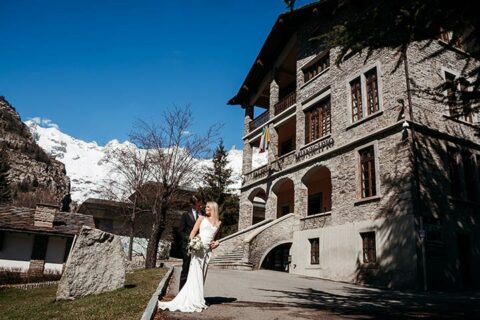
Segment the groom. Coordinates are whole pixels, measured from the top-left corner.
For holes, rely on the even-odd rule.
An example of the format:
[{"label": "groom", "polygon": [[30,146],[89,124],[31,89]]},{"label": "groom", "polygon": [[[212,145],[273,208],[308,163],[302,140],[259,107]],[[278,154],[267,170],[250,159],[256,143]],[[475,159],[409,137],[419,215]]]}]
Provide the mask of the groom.
[{"label": "groom", "polygon": [[183,262],[182,265],[182,269],[180,277],[180,283],[179,290],[181,290],[185,283],[187,279],[191,257],[187,254],[187,248],[189,240],[189,236],[194,226],[196,221],[201,214],[202,216],[201,207],[201,202],[194,194],[190,200],[192,208],[188,211],[183,213],[181,217],[180,228],[179,230],[181,234],[182,238],[182,258]]}]

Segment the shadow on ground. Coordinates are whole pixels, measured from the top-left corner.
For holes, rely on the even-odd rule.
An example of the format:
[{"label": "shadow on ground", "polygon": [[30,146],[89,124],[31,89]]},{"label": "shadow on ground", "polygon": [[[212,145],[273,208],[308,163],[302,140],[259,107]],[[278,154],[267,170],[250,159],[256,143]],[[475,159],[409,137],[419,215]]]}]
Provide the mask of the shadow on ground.
[{"label": "shadow on ground", "polygon": [[[420,318],[424,317],[442,319],[478,318],[480,311],[480,293],[471,293],[457,294],[437,292],[430,292],[426,293],[389,291],[365,288],[346,288],[343,295],[311,289],[306,290],[298,288],[298,291],[289,291],[257,289],[269,293],[272,298],[277,299],[281,303],[257,303],[261,308],[273,310],[286,307],[316,310],[346,318],[384,319],[401,318]],[[248,302],[238,302],[233,305],[240,307],[246,305],[251,306],[256,303]],[[282,305],[281,300],[289,302]]]}]

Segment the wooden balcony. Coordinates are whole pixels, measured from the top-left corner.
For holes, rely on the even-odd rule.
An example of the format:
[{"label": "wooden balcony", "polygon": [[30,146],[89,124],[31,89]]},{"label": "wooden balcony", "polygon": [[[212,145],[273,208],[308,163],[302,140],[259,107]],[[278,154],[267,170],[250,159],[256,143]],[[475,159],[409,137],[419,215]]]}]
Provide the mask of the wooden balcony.
[{"label": "wooden balcony", "polygon": [[291,106],[296,103],[296,91],[293,91],[283,98],[277,103],[275,104],[274,108],[275,116],[279,114],[287,109]]},{"label": "wooden balcony", "polygon": [[249,130],[250,132],[260,127],[266,123],[269,119],[269,111],[267,110],[258,116],[253,120],[249,123]]}]

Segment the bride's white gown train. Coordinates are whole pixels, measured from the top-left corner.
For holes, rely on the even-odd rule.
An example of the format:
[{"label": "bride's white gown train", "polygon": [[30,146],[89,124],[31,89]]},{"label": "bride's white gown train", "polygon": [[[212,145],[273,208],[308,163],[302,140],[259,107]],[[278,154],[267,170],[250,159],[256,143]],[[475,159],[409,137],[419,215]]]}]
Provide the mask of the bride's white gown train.
[{"label": "bride's white gown train", "polygon": [[[172,311],[191,312],[199,312],[207,308],[204,297],[204,281],[206,276],[208,265],[208,261],[211,254],[211,250],[207,250],[204,254],[198,255],[192,254],[189,270],[186,283],[173,300],[166,302],[158,302],[158,307],[163,310],[168,309]],[[218,229],[210,223],[207,218],[203,218],[199,228],[199,235],[204,245],[207,246],[213,239]]]}]

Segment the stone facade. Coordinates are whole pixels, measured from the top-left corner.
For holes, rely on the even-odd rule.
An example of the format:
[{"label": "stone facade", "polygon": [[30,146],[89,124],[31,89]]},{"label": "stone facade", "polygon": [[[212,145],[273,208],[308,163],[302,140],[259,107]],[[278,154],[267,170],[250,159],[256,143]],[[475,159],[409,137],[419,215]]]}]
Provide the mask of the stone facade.
[{"label": "stone facade", "polygon": [[[449,117],[447,103],[426,95],[445,81],[444,71],[461,74],[479,66],[478,60],[465,59],[466,54],[435,40],[429,43],[414,43],[407,49],[407,62],[400,62],[397,51],[387,49],[350,56],[338,66],[334,64],[339,53],[339,48],[326,48],[310,39],[313,29],[317,34],[329,28],[329,22],[319,25],[318,18],[312,17],[295,25],[295,32],[288,34],[296,49],[295,102],[283,113],[275,114],[275,104],[279,101],[280,81],[275,72],[258,72],[270,81],[269,120],[256,128],[249,128],[255,96],[249,96],[238,102],[241,91],[232,100],[244,105],[246,111],[244,137],[244,182],[241,188],[239,230],[251,226],[253,215],[253,200],[258,192],[267,194],[265,219],[278,219],[286,209],[297,218],[288,230],[279,231],[292,235],[291,262],[290,272],[323,278],[393,287],[430,288],[440,284],[450,288],[463,288],[469,280],[473,286],[480,286],[480,277],[472,271],[480,268],[478,213],[480,209],[480,139],[475,134],[475,125]],[[448,149],[453,147],[469,152],[476,167],[471,188],[477,188],[474,200],[450,196],[451,182],[449,175]],[[364,109],[366,104],[366,76],[372,70],[376,71],[378,110],[353,122],[351,83],[360,78]],[[306,142],[306,109],[325,99],[330,99],[331,132],[312,142]],[[374,196],[362,197],[359,150],[373,147],[376,185]],[[263,127],[267,127],[272,137],[268,165],[252,170],[252,150]],[[295,122],[295,149],[287,154],[278,157],[280,123]],[[304,68],[323,55],[329,55],[330,65],[305,83]],[[322,212],[309,215],[309,196],[313,189],[322,191]],[[365,263],[365,238],[367,233],[374,233],[376,263]],[[283,61],[285,46],[276,48],[278,53],[270,64],[281,70],[289,61]],[[310,241],[318,238],[320,263],[311,263]],[[277,240],[273,233],[261,249],[271,248],[287,239]],[[435,58],[424,59],[439,49],[447,49]],[[276,37],[277,24],[268,38]],[[407,90],[407,69],[411,88]],[[263,92],[263,88],[256,88],[250,92]],[[464,194],[468,193],[463,180]],[[284,186],[293,184],[293,190]],[[288,17],[281,16],[278,21]]]}]

